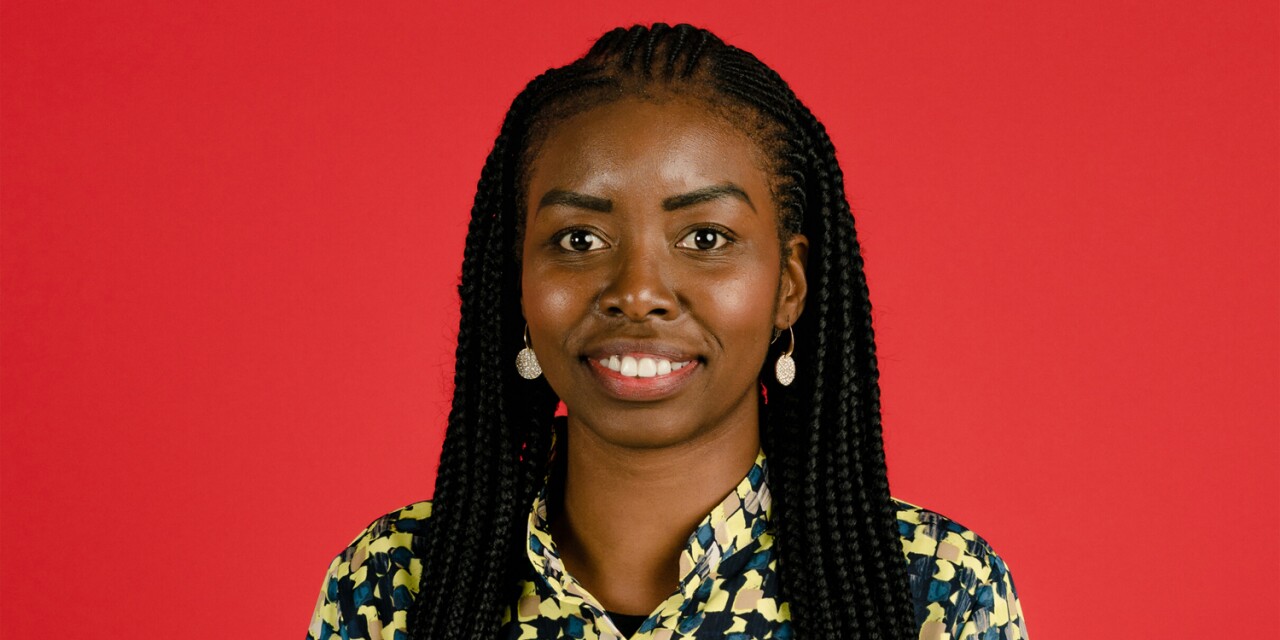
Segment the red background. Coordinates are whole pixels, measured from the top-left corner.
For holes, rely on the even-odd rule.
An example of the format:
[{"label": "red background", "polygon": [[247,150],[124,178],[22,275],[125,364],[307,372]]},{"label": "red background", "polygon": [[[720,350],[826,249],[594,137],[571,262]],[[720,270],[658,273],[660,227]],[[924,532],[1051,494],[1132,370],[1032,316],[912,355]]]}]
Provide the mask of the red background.
[{"label": "red background", "polygon": [[1033,638],[1220,638],[1265,636],[1277,609],[1280,435],[1280,77],[1276,2],[797,3],[783,13],[775,3],[599,2],[541,8],[530,3],[372,3],[352,10],[330,3],[5,2],[0,12],[2,272],[0,613],[6,637],[120,638],[126,629],[187,638],[302,637],[328,561],[376,515],[429,496],[447,408],[463,233],[477,174],[510,99],[535,73],[578,56],[606,27],[652,20],[701,23],[774,65],[829,127],[848,176],[876,307],[892,485],[898,496],[948,514],[988,538],[1012,567]]}]

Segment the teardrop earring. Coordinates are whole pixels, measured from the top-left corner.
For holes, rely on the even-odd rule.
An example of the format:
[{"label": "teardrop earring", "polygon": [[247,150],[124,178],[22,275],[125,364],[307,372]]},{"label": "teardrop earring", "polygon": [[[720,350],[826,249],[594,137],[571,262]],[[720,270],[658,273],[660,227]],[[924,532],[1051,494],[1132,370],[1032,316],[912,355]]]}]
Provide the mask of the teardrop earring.
[{"label": "teardrop earring", "polygon": [[523,335],[525,347],[518,354],[516,360],[516,365],[519,375],[524,378],[530,380],[538,378],[542,373],[542,369],[535,353],[530,345],[529,330],[526,322]]},{"label": "teardrop earring", "polygon": [[780,355],[776,362],[775,369],[775,375],[778,381],[784,386],[789,386],[794,381],[796,373],[796,368],[795,363],[791,356],[794,350],[795,344],[794,330],[788,326],[788,331],[790,334],[790,343],[786,351]]}]

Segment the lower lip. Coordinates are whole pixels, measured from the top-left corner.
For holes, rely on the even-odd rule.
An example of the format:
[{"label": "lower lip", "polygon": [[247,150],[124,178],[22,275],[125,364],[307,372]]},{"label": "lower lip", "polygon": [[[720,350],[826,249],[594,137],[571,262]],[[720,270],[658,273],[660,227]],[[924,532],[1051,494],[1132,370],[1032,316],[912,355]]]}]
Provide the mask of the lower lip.
[{"label": "lower lip", "polygon": [[646,378],[627,376],[612,370],[593,359],[586,359],[591,372],[609,394],[621,400],[634,401],[650,401],[662,399],[678,392],[691,378],[694,372],[701,365],[697,360],[691,361],[683,367],[668,374]]}]

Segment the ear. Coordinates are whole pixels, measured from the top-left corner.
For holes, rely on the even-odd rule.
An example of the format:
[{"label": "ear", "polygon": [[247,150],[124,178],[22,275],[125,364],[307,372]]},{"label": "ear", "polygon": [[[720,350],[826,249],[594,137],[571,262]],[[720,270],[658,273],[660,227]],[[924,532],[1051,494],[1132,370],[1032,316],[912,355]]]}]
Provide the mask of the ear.
[{"label": "ear", "polygon": [[808,245],[807,237],[797,232],[787,242],[783,250],[788,252],[788,257],[784,262],[776,307],[777,311],[774,324],[777,329],[786,329],[795,323],[803,310],[807,292],[806,270]]}]

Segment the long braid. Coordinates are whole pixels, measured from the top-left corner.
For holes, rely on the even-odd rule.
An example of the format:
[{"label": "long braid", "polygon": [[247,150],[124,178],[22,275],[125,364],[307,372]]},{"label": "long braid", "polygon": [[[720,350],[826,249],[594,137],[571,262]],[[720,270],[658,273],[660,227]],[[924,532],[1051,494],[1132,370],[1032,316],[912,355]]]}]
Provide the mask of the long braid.
[{"label": "long braid", "polygon": [[[418,638],[462,638],[489,636],[512,592],[517,557],[515,545],[478,544],[483,539],[520,539],[523,511],[532,499],[549,448],[552,417],[557,400],[547,384],[516,381],[507,363],[522,330],[518,305],[508,293],[518,286],[514,268],[514,165],[511,156],[518,124],[508,117],[482,172],[469,226],[459,291],[462,319],[458,337],[454,398],[438,471],[429,536],[421,590],[410,626]],[[512,108],[519,113],[522,100]]]},{"label": "long braid", "polygon": [[794,626],[802,637],[828,638],[903,639],[915,636],[915,621],[886,473],[880,416],[878,375],[866,278],[841,173],[829,135],[776,72],[750,54],[726,44],[708,32],[683,24],[612,30],[598,39],[584,58],[535,78],[515,99],[481,173],[468,232],[459,294],[462,302],[453,403],[439,468],[420,591],[409,623],[413,637],[423,639],[493,637],[525,565],[523,520],[546,474],[557,397],[545,382],[518,380],[508,360],[521,346],[523,322],[519,307],[519,246],[522,229],[523,172],[547,128],[570,113],[626,95],[658,90],[689,94],[715,106],[756,114],[770,125],[750,132],[772,158],[781,238],[803,232],[810,240],[808,309],[796,322],[798,376],[793,387],[766,386],[768,402],[761,411],[762,440],[769,455],[776,539],[784,600],[791,603]]},{"label": "long braid", "polygon": [[[785,485],[796,481],[792,474],[783,473],[779,490],[779,541],[784,560],[821,549],[821,556],[801,560],[805,575],[782,579],[800,623],[812,633],[828,633],[833,616],[841,618],[840,637],[899,637],[915,623],[896,531],[894,508],[889,496],[879,416],[878,375],[865,277],[834,148],[824,129],[777,75],[743,51],[723,55],[718,65],[729,78],[722,90],[737,96],[783,124],[792,136],[789,149],[782,151],[783,200],[803,217],[802,229],[811,240],[811,299],[817,313],[801,316],[797,332],[813,341],[810,369],[799,374],[815,381],[813,388],[770,389],[783,405],[795,402],[808,407],[807,431],[782,439],[776,433],[767,440],[775,451],[802,442],[809,446],[800,459],[785,454],[783,464],[803,464],[822,468],[821,475],[809,473],[798,493]],[[831,374],[839,377],[834,400],[824,388]],[[797,420],[797,412],[781,407],[771,414]],[[839,588],[833,594],[822,585],[834,575]],[[790,503],[798,504],[805,510],[793,517]],[[793,521],[798,515],[806,525]]]}]

